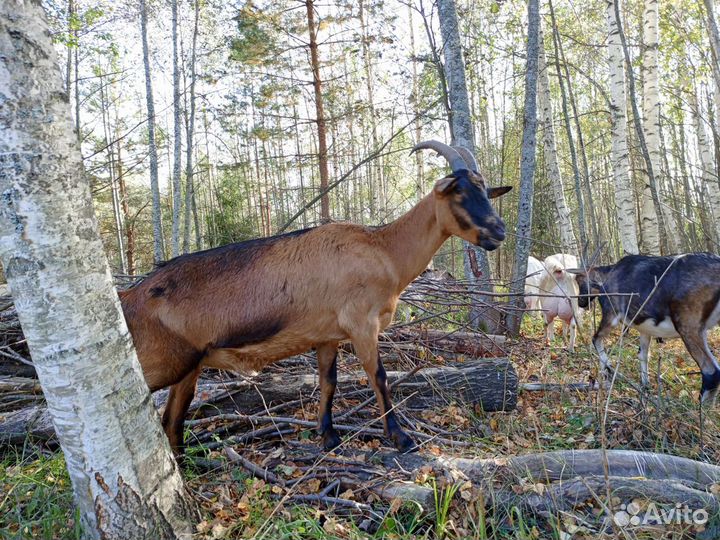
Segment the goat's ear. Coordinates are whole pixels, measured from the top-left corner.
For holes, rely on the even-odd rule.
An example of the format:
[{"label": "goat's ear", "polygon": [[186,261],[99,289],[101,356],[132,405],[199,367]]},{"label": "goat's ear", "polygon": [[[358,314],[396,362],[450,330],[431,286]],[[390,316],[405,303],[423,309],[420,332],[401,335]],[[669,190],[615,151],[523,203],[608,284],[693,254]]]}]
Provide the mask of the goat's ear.
[{"label": "goat's ear", "polygon": [[447,176],[436,182],[434,189],[436,193],[442,195],[446,195],[450,193],[455,187],[457,183],[457,178],[454,176]]},{"label": "goat's ear", "polygon": [[493,187],[487,188],[487,198],[491,199],[499,197],[505,194],[511,190],[513,186],[500,186],[498,187]]},{"label": "goat's ear", "polygon": [[569,268],[565,270],[568,271],[566,272],[576,275],[586,275],[586,271],[580,268]]}]

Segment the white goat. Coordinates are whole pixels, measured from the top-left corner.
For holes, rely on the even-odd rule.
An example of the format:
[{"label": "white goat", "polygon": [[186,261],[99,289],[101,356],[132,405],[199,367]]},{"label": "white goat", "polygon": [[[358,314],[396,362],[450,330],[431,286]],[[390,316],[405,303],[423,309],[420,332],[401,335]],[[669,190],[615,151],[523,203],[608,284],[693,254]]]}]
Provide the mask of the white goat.
[{"label": "white goat", "polygon": [[534,316],[539,316],[540,300],[538,295],[540,292],[540,287],[546,272],[542,262],[534,257],[529,256],[527,266],[527,276],[525,280],[525,295],[524,299],[526,308]]},{"label": "white goat", "polygon": [[546,296],[541,298],[541,306],[544,313],[546,328],[546,340],[549,345],[554,335],[554,327],[553,323],[555,318],[561,319],[563,323],[563,337],[567,339],[569,329],[569,341],[568,350],[573,353],[580,314],[577,297],[579,293],[579,288],[574,276],[566,272],[566,268],[577,268],[577,257],[565,254],[557,254],[547,257],[542,263],[545,271],[539,288],[543,293],[554,296]]}]

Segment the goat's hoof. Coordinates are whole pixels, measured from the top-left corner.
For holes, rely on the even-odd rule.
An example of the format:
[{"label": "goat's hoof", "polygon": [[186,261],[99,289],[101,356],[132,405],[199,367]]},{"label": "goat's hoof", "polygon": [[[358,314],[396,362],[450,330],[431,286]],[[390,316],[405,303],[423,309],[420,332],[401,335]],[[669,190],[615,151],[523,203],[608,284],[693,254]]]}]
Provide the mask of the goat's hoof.
[{"label": "goat's hoof", "polygon": [[391,435],[394,445],[400,453],[410,453],[418,451],[419,447],[415,443],[412,438],[402,431],[399,431]]},{"label": "goat's hoof", "polygon": [[340,437],[334,429],[330,429],[325,431],[322,435],[322,444],[325,451],[330,451],[336,448],[340,445],[342,441]]}]

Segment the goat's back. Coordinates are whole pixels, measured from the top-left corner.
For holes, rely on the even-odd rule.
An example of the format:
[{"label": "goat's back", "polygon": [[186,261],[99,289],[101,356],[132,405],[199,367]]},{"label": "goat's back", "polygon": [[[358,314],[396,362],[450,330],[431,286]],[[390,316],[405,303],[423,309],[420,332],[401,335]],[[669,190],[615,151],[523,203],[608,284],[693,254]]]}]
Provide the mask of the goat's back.
[{"label": "goat's back", "polygon": [[361,226],[336,223],[284,235],[238,243],[178,257],[159,267],[139,284],[123,293],[121,299],[128,323],[142,363],[144,357],[166,355],[160,349],[169,346],[184,366],[216,349],[229,349],[242,352],[247,357],[237,359],[235,369],[246,363],[249,369],[256,369],[272,361],[308,350],[319,342],[348,339],[343,323],[342,310],[351,307],[356,312],[355,303],[375,297],[367,292],[375,288],[386,290],[394,286],[392,271],[384,262],[381,245],[375,245],[371,230]]},{"label": "goat's back", "polygon": [[599,296],[604,309],[609,309],[628,314],[628,318],[640,321],[651,318],[659,322],[671,316],[672,310],[680,306],[692,306],[693,310],[707,318],[720,316],[720,256],[708,253],[690,253],[681,255],[660,257],[635,255],[626,256],[614,265],[599,268],[600,272],[604,270],[603,290],[612,293],[620,293],[616,296]]}]

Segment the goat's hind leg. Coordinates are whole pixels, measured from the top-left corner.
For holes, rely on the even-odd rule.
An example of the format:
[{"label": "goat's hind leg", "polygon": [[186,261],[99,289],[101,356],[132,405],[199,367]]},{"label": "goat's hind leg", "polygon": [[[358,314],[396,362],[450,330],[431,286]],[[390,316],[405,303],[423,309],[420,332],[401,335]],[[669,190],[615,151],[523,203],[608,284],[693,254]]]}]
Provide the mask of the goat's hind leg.
[{"label": "goat's hind leg", "polygon": [[649,351],[651,342],[651,335],[641,333],[639,340],[639,352],[638,356],[641,369],[641,383],[643,387],[647,388],[649,385],[648,362]]},{"label": "goat's hind leg", "polygon": [[323,448],[326,450],[331,450],[341,444],[341,439],[334,427],[332,421],[332,404],[337,382],[337,342],[320,344],[316,349],[316,354],[317,358],[321,392],[319,407],[318,432],[322,438]]},{"label": "goat's hind leg", "polygon": [[710,350],[707,341],[707,333],[705,329],[699,328],[691,330],[678,328],[679,332],[684,343],[689,352],[700,368],[702,376],[702,385],[700,395],[700,399],[703,404],[713,405],[717,395],[720,384],[720,368],[716,359]]},{"label": "goat's hind leg", "polygon": [[202,368],[198,365],[189,372],[177,383],[171,387],[163,415],[162,420],[162,424],[171,446],[176,456],[182,455],[184,447],[183,432],[184,434],[184,422],[186,414],[195,394],[197,380]]}]

